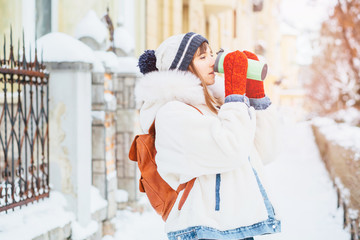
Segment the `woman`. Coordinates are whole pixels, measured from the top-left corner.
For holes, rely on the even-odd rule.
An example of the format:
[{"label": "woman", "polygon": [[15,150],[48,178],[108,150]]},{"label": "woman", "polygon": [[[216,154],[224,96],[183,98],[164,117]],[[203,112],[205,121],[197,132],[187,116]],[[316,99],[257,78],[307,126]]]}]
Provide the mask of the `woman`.
[{"label": "woman", "polygon": [[[174,189],[196,177],[193,188],[181,210],[173,207],[167,219],[165,227],[169,240],[202,239],[253,239],[252,236],[280,232],[280,221],[275,218],[275,212],[264,188],[261,170],[263,164],[272,160],[275,119],[269,98],[265,96],[263,82],[246,79],[247,58],[258,60],[254,53],[236,51],[228,54],[224,61],[225,81],[218,78],[215,84],[214,64],[215,59],[207,40],[201,35],[190,32],[186,34],[172,36],[164,41],[156,51],[147,50],[140,58],[139,67],[144,76],[136,87],[136,98],[142,105],[140,111],[140,126],[146,133],[155,119],[156,134],[155,145],[157,150],[156,159],[159,175]],[[181,196],[179,196],[174,206],[178,205]]]}]

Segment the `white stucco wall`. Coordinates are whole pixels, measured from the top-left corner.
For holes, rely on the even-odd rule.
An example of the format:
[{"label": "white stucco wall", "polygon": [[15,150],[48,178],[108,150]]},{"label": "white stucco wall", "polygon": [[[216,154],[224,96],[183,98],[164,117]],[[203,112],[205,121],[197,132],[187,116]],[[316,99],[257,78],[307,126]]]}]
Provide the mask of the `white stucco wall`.
[{"label": "white stucco wall", "polygon": [[54,189],[64,192],[68,202],[68,208],[76,214],[78,222],[84,226],[88,224],[90,220],[90,203],[91,171],[91,73],[72,70],[51,70],[49,90],[50,94],[50,181]]}]

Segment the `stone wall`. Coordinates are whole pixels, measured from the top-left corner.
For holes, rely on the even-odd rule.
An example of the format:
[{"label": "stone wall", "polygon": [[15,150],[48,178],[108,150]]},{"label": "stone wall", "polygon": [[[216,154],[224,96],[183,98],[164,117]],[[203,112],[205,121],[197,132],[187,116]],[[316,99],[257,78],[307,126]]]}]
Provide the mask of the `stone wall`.
[{"label": "stone wall", "polygon": [[351,240],[359,240],[359,218],[358,214],[360,210],[360,160],[356,161],[356,153],[354,150],[346,148],[334,142],[327,139],[325,135],[321,132],[317,126],[313,125],[312,126],[316,142],[323,160],[337,191],[338,199],[338,207],[342,207],[344,211],[344,228],[349,226],[351,230]]},{"label": "stone wall", "polygon": [[116,204],[115,194],[117,187],[115,160],[115,116],[114,112],[115,108],[115,98],[112,91],[112,74],[104,73],[92,73],[92,111],[93,115],[92,130],[92,184],[98,188],[102,197],[108,201],[108,205],[107,218],[110,219],[115,216],[117,207]]},{"label": "stone wall", "polygon": [[117,101],[116,108],[116,155],[116,163],[118,187],[119,189],[123,189],[127,191],[129,195],[129,201],[131,202],[136,200],[138,190],[137,189],[137,179],[136,175],[137,167],[136,163],[129,160],[128,154],[134,135],[135,125],[137,114],[134,93],[134,89],[137,76],[136,74],[119,74],[115,77],[114,84],[114,93]]}]

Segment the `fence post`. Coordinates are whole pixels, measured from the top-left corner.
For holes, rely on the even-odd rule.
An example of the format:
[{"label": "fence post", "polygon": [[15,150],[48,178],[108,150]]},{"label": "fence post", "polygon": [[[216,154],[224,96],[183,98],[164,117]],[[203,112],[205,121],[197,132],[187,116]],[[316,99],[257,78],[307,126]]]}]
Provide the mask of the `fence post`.
[{"label": "fence post", "polygon": [[50,181],[53,185],[53,188],[62,192],[65,196],[67,200],[69,210],[75,213],[76,219],[81,226],[85,227],[90,223],[91,219],[91,153],[92,149],[91,144],[91,73],[92,63],[94,58],[93,53],[88,47],[79,41],[65,34],[59,33],[51,33],[44,36],[38,40],[40,46],[44,49],[44,53],[49,49],[53,54],[48,56],[44,55],[44,60],[48,70],[51,74],[49,87],[51,92],[50,101],[50,139],[52,140],[50,144],[50,156],[52,167],[50,170]]}]

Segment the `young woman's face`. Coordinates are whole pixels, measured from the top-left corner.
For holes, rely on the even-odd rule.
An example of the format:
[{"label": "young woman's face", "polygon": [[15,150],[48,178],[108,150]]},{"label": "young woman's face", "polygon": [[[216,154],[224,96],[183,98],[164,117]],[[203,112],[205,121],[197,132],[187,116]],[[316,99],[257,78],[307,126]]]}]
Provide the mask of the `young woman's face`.
[{"label": "young woman's face", "polygon": [[202,52],[202,54],[199,50],[193,60],[193,63],[198,73],[205,82],[207,85],[211,85],[215,83],[215,75],[214,70],[215,58],[212,51],[210,47],[206,44],[207,47],[205,52]]}]

